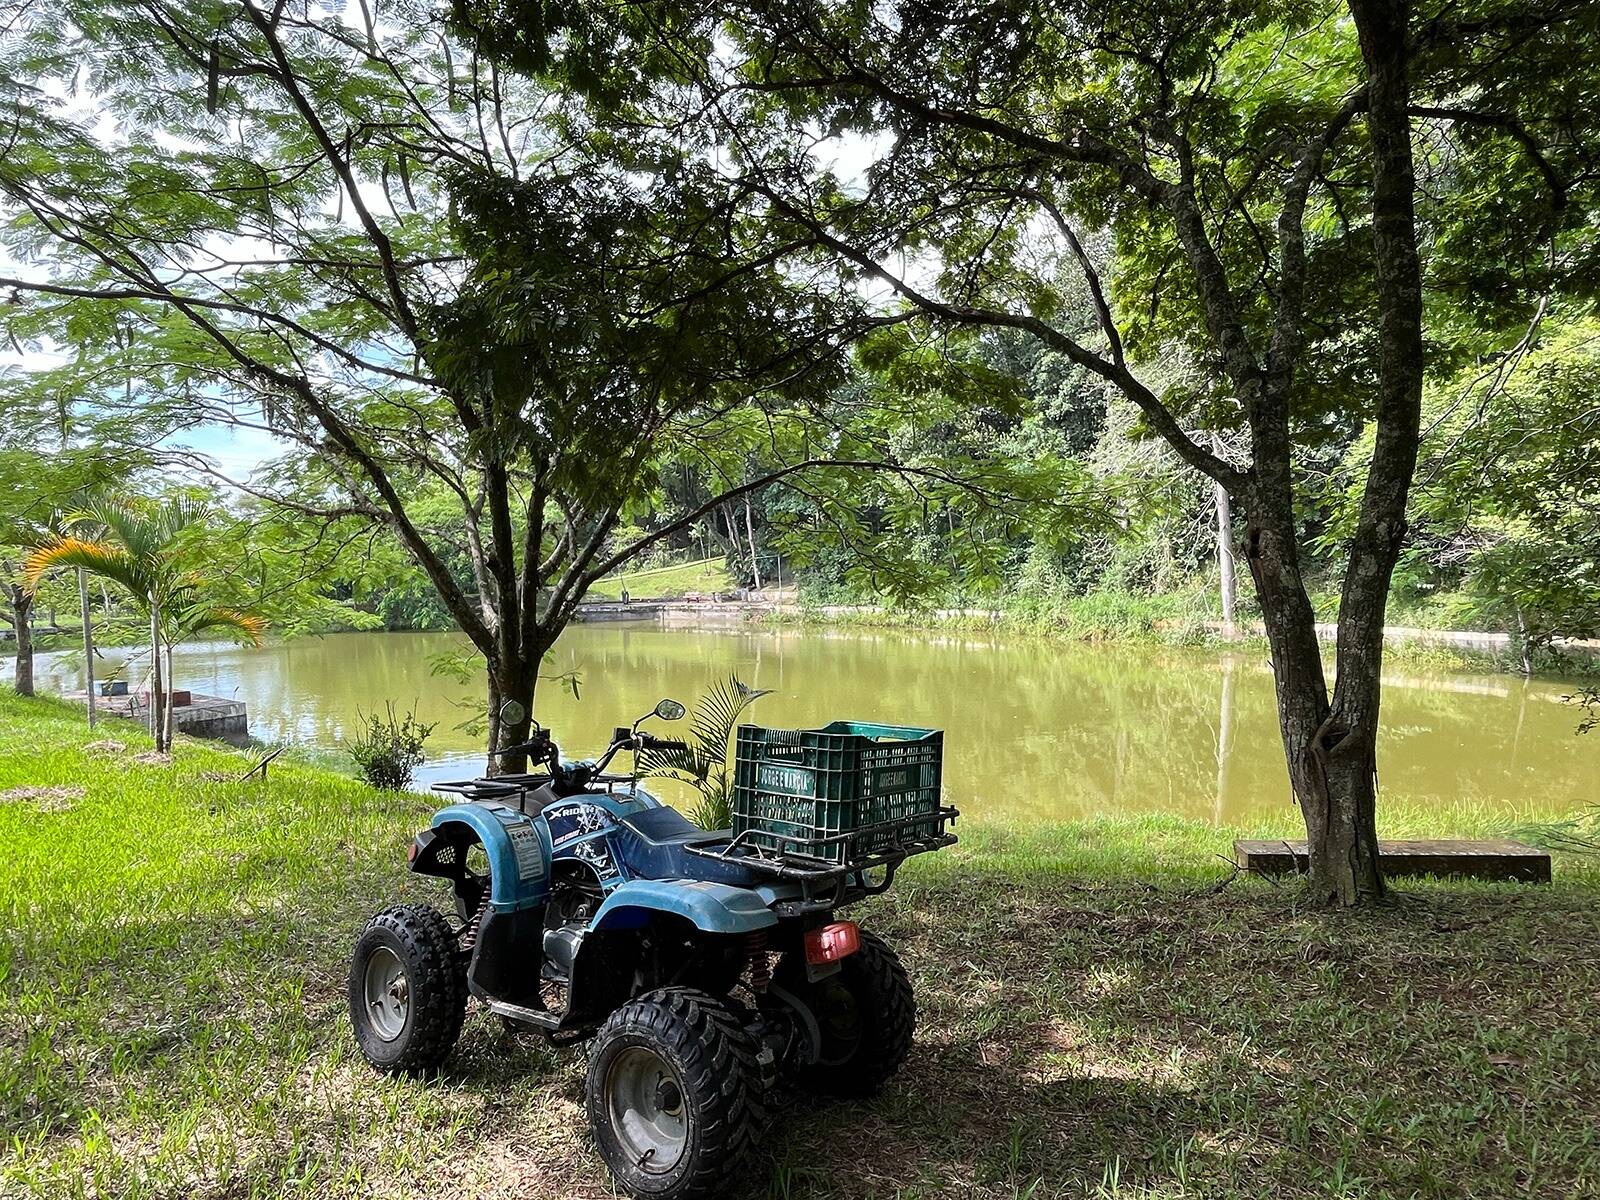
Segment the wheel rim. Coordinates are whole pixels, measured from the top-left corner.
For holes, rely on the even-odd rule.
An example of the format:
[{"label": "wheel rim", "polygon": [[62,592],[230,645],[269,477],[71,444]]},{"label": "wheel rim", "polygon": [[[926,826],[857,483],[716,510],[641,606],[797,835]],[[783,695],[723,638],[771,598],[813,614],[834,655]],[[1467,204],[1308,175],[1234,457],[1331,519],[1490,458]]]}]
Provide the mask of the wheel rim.
[{"label": "wheel rim", "polygon": [[814,1010],[822,1040],[818,1055],[819,1064],[826,1066],[841,1066],[849,1062],[859,1048],[863,1033],[860,1007],[855,996],[849,988],[835,980],[822,990]]},{"label": "wheel rim", "polygon": [[687,1104],[681,1079],[670,1063],[650,1049],[634,1045],[619,1052],[606,1073],[605,1094],[611,1126],[623,1152],[639,1170],[656,1175],[673,1171],[685,1153],[688,1137]]},{"label": "wheel rim", "polygon": [[364,977],[365,1012],[373,1030],[383,1041],[393,1041],[403,1032],[409,1012],[409,981],[399,956],[388,946],[377,946],[368,956]]}]

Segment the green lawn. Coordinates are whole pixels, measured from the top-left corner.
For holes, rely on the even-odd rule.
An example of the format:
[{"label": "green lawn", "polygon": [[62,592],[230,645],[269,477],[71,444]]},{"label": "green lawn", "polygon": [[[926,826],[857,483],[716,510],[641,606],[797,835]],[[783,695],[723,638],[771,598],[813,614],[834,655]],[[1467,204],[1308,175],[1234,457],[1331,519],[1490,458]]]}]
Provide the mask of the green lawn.
[{"label": "green lawn", "polygon": [[[1592,874],[1563,864],[1552,888],[1408,883],[1395,904],[1355,916],[1302,909],[1293,886],[1234,880],[1214,857],[1229,835],[1181,821],[1136,821],[1018,830],[972,828],[962,846],[917,863],[863,916],[900,947],[920,991],[919,1042],[903,1075],[872,1103],[781,1112],[750,1194],[769,1197],[1324,1196],[1563,1196],[1600,1193],[1600,894]],[[92,740],[73,709],[0,697],[0,1197],[607,1197],[610,1187],[584,1132],[579,1051],[554,1051],[475,1012],[443,1079],[427,1083],[379,1079],[357,1058],[344,1017],[344,956],[366,914],[396,898],[425,899],[434,889],[404,872],[405,843],[430,810],[425,797],[386,796],[310,767],[274,768],[267,782],[238,783],[243,757],[182,740],[174,763],[152,759],[137,729],[105,724]]]},{"label": "green lawn", "polygon": [[619,599],[625,587],[632,599],[677,598],[691,593],[710,594],[720,592],[731,594],[737,585],[727,570],[724,559],[719,556],[698,561],[649,570],[610,576],[595,583],[589,590],[590,596],[603,599]]}]

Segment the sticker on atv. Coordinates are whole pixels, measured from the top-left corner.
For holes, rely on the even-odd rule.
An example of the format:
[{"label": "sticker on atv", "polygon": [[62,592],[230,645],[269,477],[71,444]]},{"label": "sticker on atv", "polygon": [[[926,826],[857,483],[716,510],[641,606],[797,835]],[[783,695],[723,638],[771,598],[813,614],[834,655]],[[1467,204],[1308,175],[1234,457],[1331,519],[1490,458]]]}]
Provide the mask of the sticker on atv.
[{"label": "sticker on atv", "polygon": [[612,822],[604,809],[598,806],[581,802],[572,802],[546,808],[543,813],[551,834],[553,844],[558,845],[576,838],[595,833],[608,828]]},{"label": "sticker on atv", "polygon": [[524,881],[541,879],[545,872],[543,851],[535,827],[530,823],[514,825],[507,830],[515,858],[519,878]]}]

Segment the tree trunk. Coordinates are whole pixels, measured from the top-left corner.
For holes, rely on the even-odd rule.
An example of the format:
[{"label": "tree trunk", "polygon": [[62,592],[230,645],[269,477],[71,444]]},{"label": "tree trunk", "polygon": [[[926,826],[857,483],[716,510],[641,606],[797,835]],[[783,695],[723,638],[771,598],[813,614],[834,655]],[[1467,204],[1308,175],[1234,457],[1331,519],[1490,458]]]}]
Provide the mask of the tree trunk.
[{"label": "tree trunk", "polygon": [[77,571],[85,664],[87,715],[88,725],[91,730],[95,728],[97,717],[97,706],[92,623],[86,572],[81,568]]},{"label": "tree trunk", "polygon": [[1349,0],[1368,76],[1367,122],[1373,162],[1373,236],[1378,315],[1378,387],[1374,449],[1342,589],[1338,627],[1336,684],[1329,713],[1309,745],[1313,791],[1320,778],[1321,835],[1309,825],[1313,895],[1334,902],[1350,905],[1383,894],[1377,858],[1376,803],[1376,747],[1379,730],[1384,624],[1392,576],[1406,533],[1406,508],[1419,448],[1424,367],[1421,272],[1415,230],[1415,186],[1407,72],[1410,5],[1402,0]]},{"label": "tree trunk", "polygon": [[759,570],[757,547],[754,533],[750,498],[747,492],[744,501],[746,532],[750,549],[751,569],[754,589],[758,591],[763,587]]},{"label": "tree trunk", "polygon": [[173,668],[172,644],[169,639],[165,644],[166,690],[162,707],[162,735],[163,749],[170,751],[173,741],[175,678]]},{"label": "tree trunk", "polygon": [[743,542],[739,535],[737,526],[730,511],[731,504],[724,502],[719,508],[733,555],[735,568],[742,577],[744,573],[744,565]]},{"label": "tree trunk", "polygon": [[13,584],[9,587],[16,641],[14,688],[18,695],[31,697],[35,694],[34,679],[34,654],[31,623],[31,613],[34,602],[33,595],[22,587]]},{"label": "tree trunk", "polygon": [[[489,665],[489,755],[486,774],[490,776],[520,773],[529,768],[525,753],[503,753],[504,748],[527,741],[532,728],[535,696],[539,669],[548,646],[542,644],[531,653],[502,652],[501,658]],[[519,720],[507,721],[501,718],[500,709],[509,701],[516,701],[523,707]]]},{"label": "tree trunk", "polygon": [[1248,502],[1246,553],[1272,652],[1279,723],[1292,791],[1304,817],[1309,845],[1308,885],[1314,900],[1349,906],[1382,895],[1374,819],[1375,790],[1370,769],[1362,774],[1361,740],[1332,738],[1331,709],[1313,612],[1298,562],[1292,502],[1285,477],[1270,489],[1258,482]]},{"label": "tree trunk", "polygon": [[148,713],[148,727],[158,753],[165,749],[162,740],[162,692],[161,641],[159,629],[160,614],[158,606],[152,596],[150,611],[150,641],[151,659]]}]

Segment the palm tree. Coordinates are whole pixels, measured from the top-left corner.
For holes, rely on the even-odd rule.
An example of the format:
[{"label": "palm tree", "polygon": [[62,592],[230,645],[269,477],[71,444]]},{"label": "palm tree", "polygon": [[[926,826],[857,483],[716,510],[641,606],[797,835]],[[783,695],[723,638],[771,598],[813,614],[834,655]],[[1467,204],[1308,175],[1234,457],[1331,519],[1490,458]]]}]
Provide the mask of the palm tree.
[{"label": "palm tree", "polygon": [[771,692],[750,687],[734,676],[717,683],[695,703],[690,724],[692,741],[679,748],[644,750],[635,759],[641,776],[672,779],[694,788],[701,796],[689,819],[708,831],[728,828],[732,819],[732,783],[728,761],[730,740],[742,714],[757,700]]},{"label": "palm tree", "polygon": [[173,647],[204,629],[229,628],[257,645],[266,622],[258,615],[215,604],[205,596],[205,579],[186,565],[194,534],[206,525],[213,511],[209,504],[186,497],[177,497],[155,506],[108,500],[93,501],[77,517],[77,525],[99,528],[98,535],[58,534],[31,552],[24,565],[24,582],[32,589],[47,571],[60,567],[78,568],[122,585],[149,618],[151,663],[150,729],[158,751],[170,750],[172,735],[172,688],[163,688],[163,656],[170,685]]}]

